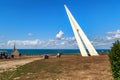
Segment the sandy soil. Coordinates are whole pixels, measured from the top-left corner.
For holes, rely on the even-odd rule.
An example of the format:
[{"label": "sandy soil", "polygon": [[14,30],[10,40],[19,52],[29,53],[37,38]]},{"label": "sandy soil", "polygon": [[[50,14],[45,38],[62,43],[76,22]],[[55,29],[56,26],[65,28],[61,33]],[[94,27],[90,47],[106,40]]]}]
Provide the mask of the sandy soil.
[{"label": "sandy soil", "polygon": [[[19,66],[34,61],[35,62],[28,65],[25,67],[30,69],[31,71],[26,74],[27,73],[23,74],[22,73],[19,77],[15,77],[13,80],[45,80],[113,80],[113,79],[110,67],[109,59],[107,55],[94,56],[86,57],[82,57],[78,54],[74,54],[76,55],[62,55],[62,57],[61,58],[57,58],[54,56],[50,56],[50,58],[45,60],[40,60],[42,57],[23,58],[18,60],[6,61],[0,61],[0,71],[2,72],[6,70],[12,70],[17,69],[15,68]],[[54,73],[55,69],[60,71],[60,73]],[[44,65],[45,66],[40,68],[39,70],[40,66],[42,66]],[[40,63],[42,63],[38,65],[34,65],[37,64]],[[28,68],[27,66],[32,66]],[[5,79],[3,80],[7,80],[9,79]],[[37,70],[35,73],[36,68]],[[37,61],[34,60],[39,60]],[[32,72],[33,69],[33,74]],[[42,71],[40,70],[42,69]],[[24,69],[26,70],[25,68]]]},{"label": "sandy soil", "polygon": [[25,59],[16,60],[12,60],[8,61],[10,60],[4,61],[0,61],[0,73],[8,70],[13,70],[17,68],[19,66],[24,65],[28,63],[32,62],[36,60],[40,60],[42,58],[29,58]]}]

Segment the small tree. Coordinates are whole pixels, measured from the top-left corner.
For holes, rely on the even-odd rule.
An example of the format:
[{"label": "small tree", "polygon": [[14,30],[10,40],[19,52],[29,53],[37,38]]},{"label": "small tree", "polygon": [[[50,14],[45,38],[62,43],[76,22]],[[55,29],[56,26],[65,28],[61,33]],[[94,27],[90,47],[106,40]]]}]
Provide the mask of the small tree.
[{"label": "small tree", "polygon": [[112,73],[115,80],[119,80],[118,79],[120,80],[120,42],[117,40],[114,44],[113,42],[113,47],[112,45],[111,50],[109,54],[109,57],[111,65]]}]

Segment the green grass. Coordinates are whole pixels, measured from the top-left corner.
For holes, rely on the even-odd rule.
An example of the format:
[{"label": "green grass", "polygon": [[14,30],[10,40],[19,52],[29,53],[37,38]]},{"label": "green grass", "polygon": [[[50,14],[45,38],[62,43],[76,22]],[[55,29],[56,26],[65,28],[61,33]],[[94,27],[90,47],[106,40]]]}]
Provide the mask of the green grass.
[{"label": "green grass", "polygon": [[[1,79],[2,80],[8,80],[10,77],[10,80],[12,80],[16,77],[20,77],[20,80],[25,80],[23,79],[28,80],[24,78],[26,78],[26,76],[30,76],[31,80],[38,77],[44,79],[42,78],[47,78],[52,76],[56,76],[56,74],[62,73],[61,69],[60,68],[62,67],[61,62],[62,64],[61,60],[57,60],[56,62],[50,62],[49,59],[47,60],[36,61],[20,67],[18,68],[14,71],[8,71],[4,72],[0,75]],[[41,74],[43,75],[38,75]]]}]

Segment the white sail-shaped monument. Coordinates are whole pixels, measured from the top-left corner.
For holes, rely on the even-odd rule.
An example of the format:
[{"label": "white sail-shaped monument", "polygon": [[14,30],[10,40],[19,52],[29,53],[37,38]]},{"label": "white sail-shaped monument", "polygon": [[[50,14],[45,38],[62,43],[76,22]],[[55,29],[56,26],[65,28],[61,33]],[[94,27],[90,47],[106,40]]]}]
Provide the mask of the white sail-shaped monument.
[{"label": "white sail-shaped monument", "polygon": [[[64,6],[66,11],[70,22],[75,36],[76,40],[78,44],[78,46],[80,50],[82,56],[88,56],[88,54],[86,50],[87,47],[89,54],[92,56],[98,56],[98,54],[96,50],[94,49],[93,45],[92,45],[87,37],[80,27],[76,20],[75,19],[72,15],[70,11],[69,10],[65,4]],[[85,48],[85,47],[86,47],[86,48]]]}]

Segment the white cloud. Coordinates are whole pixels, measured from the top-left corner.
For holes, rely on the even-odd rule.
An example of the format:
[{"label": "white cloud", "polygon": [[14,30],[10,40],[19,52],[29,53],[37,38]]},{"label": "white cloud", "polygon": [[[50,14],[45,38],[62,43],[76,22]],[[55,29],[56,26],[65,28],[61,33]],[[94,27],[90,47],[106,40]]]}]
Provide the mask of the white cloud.
[{"label": "white cloud", "polygon": [[100,48],[110,48],[112,46],[112,42],[113,44],[116,40],[120,40],[120,30],[116,30],[116,31],[111,32],[113,31],[109,32],[106,33],[110,35],[108,36],[107,34],[106,37],[92,37],[91,40],[92,43],[95,47]]},{"label": "white cloud", "polygon": [[110,40],[115,40],[113,41],[118,40],[120,40],[120,30],[116,30],[118,31],[108,32],[106,33],[109,34],[113,34],[108,37],[107,35],[107,39]]},{"label": "white cloud", "polygon": [[107,34],[120,34],[120,30],[118,28],[118,30],[111,32],[107,32]]},{"label": "white cloud", "polygon": [[[58,48],[78,48],[77,43],[74,37],[65,37],[60,40],[52,40],[54,39],[46,40],[47,41],[43,40],[36,39],[34,40],[9,40],[7,43],[8,46],[10,47],[14,45],[15,43],[17,47],[22,48],[52,48],[50,49],[55,48],[53,49]],[[97,40],[92,40],[92,42],[94,45],[95,46],[103,46],[103,43],[98,41],[100,40],[100,38],[98,39],[97,37]]]},{"label": "white cloud", "polygon": [[41,41],[38,39],[34,40],[9,40],[7,43],[7,45],[12,46],[15,44],[19,46],[33,46],[41,44]]},{"label": "white cloud", "polygon": [[47,41],[43,40],[36,39],[34,40],[10,40],[7,42],[7,46],[11,48],[12,48],[11,45],[12,47],[15,43],[17,47],[20,48],[52,48],[50,49],[54,48],[52,49],[61,48],[76,48],[77,46],[76,41],[74,37],[65,37],[67,38],[63,38],[60,40],[57,39],[53,40],[55,39],[45,40]]},{"label": "white cloud", "polygon": [[60,30],[58,34],[56,36],[57,39],[61,39],[64,33],[64,32]]},{"label": "white cloud", "polygon": [[62,38],[62,40],[71,41],[76,41],[75,37],[65,37],[67,38]]},{"label": "white cloud", "polygon": [[[38,39],[32,40],[8,40],[7,42],[1,43],[0,42],[0,46],[3,46],[8,48],[12,48],[11,46],[15,45],[13,44],[15,43],[18,49],[19,48],[43,48],[41,49],[46,48],[52,49],[61,48],[78,48],[77,43],[75,37],[63,37],[63,34],[65,34],[61,31],[59,31],[59,32],[56,36],[57,39],[42,40]],[[92,43],[93,44],[95,48],[110,48],[112,46],[112,42],[113,44],[116,40],[120,40],[120,37],[119,30],[113,32],[115,34],[111,34],[113,33],[111,32],[106,32],[110,34],[105,36],[107,37],[104,37],[96,36],[90,37],[91,44]]]},{"label": "white cloud", "polygon": [[61,39],[61,42],[59,42],[59,45],[65,48],[77,48],[77,43],[75,38],[73,37],[65,37]]},{"label": "white cloud", "polygon": [[65,42],[61,42],[61,45],[65,45]]},{"label": "white cloud", "polygon": [[[37,39],[33,40],[9,40],[7,43],[8,46],[12,48],[11,46],[15,45],[13,44],[15,43],[18,48],[52,48],[50,49],[54,48],[52,49],[61,48],[78,48],[77,43],[74,37],[65,37],[60,40],[56,40],[58,39],[54,40],[52,39],[48,40],[44,41],[46,40],[41,40]],[[94,39],[93,37],[91,41],[92,43],[95,47],[108,45],[106,44],[107,40],[106,42],[107,39],[104,40],[100,38],[98,38],[94,40]]]},{"label": "white cloud", "polygon": [[35,35],[32,33],[28,33],[28,37],[29,35],[30,37]]}]

